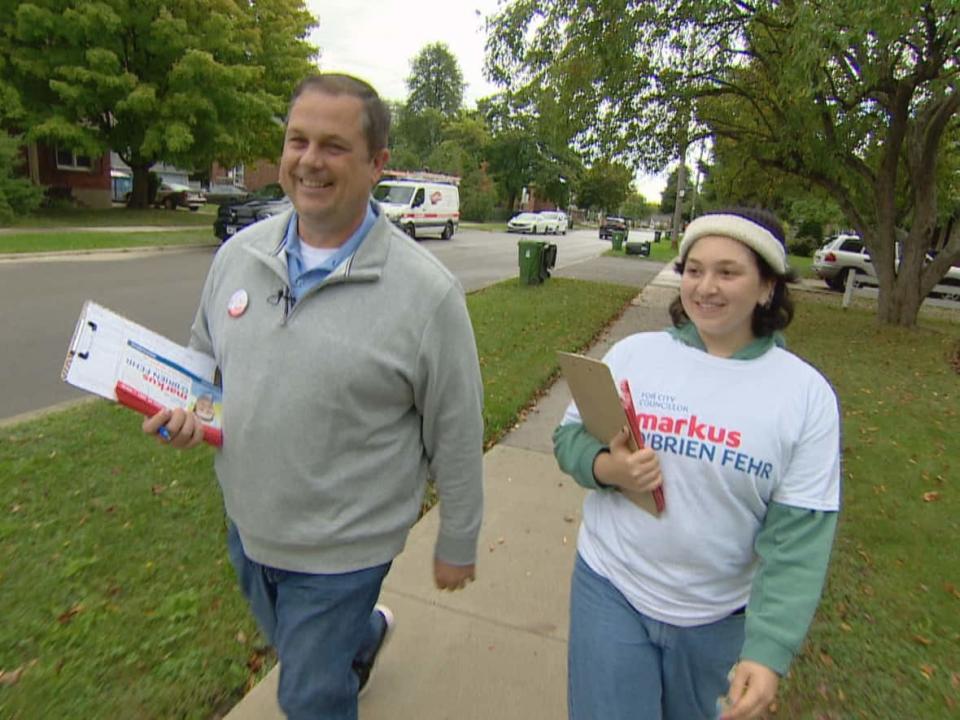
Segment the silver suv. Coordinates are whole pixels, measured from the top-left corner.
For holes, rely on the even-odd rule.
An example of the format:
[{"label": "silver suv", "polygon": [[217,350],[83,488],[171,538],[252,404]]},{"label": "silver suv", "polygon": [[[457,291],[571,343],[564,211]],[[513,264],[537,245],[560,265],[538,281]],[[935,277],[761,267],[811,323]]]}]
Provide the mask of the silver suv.
[{"label": "silver suv", "polygon": [[859,236],[850,234],[839,234],[831,238],[819,249],[815,252],[812,266],[817,275],[824,280],[829,287],[835,290],[843,290],[848,274],[852,271],[862,274],[876,275],[869,254]]},{"label": "silver suv", "polygon": [[[865,247],[859,236],[850,234],[839,234],[829,239],[825,245],[815,252],[812,266],[817,275],[824,280],[829,287],[835,290],[844,290],[847,277],[851,271],[861,274],[875,276],[875,271],[871,261],[869,252]],[[951,297],[960,296],[960,266],[954,265],[947,272],[939,284],[958,287],[958,291],[938,292],[931,293],[931,297]],[[900,248],[898,244],[896,262],[899,266]],[[932,254],[928,254],[928,260],[932,258]]]}]

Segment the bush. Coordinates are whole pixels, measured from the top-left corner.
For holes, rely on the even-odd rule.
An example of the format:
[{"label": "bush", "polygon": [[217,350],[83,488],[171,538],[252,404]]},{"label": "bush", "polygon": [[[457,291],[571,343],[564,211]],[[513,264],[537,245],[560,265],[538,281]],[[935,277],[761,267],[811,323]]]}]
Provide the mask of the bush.
[{"label": "bush", "polygon": [[816,238],[808,235],[800,235],[787,241],[787,245],[788,253],[795,256],[802,257],[811,257],[815,251],[821,244]]},{"label": "bush", "polygon": [[496,194],[492,181],[481,166],[466,173],[460,184],[461,219],[466,221],[481,222],[488,222],[493,217]]},{"label": "bush", "polygon": [[43,190],[41,206],[46,209],[67,209],[75,207],[75,201],[73,197],[72,190],[69,186],[48,186]]},{"label": "bush", "polygon": [[14,172],[21,163],[20,148],[20,137],[10,136],[0,129],[0,225],[9,224],[17,215],[25,215],[39,206],[43,190],[31,183],[29,179],[15,176]]}]

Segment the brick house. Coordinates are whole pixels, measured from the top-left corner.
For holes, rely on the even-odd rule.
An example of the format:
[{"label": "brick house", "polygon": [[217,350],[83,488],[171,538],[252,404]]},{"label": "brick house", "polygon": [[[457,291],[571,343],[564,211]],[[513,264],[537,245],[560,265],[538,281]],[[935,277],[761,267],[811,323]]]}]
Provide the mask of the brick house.
[{"label": "brick house", "polygon": [[92,208],[111,208],[111,168],[109,152],[95,158],[53,146],[48,146],[41,143],[29,143],[23,149],[27,174],[34,184],[55,188],[52,192],[53,196],[73,197],[78,204]]}]

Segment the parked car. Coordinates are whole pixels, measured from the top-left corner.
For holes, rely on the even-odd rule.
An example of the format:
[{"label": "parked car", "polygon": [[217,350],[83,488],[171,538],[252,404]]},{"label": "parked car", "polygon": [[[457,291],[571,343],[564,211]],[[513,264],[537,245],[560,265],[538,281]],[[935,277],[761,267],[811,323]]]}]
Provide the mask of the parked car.
[{"label": "parked car", "polygon": [[608,216],[600,223],[599,230],[599,238],[613,240],[613,231],[622,231],[624,234],[624,240],[626,240],[629,234],[629,230],[627,222],[624,218],[615,216]]},{"label": "parked car", "polygon": [[814,271],[831,289],[840,290],[844,288],[848,274],[854,272],[862,274],[875,275],[870,255],[859,236],[851,234],[839,234],[832,237],[819,249],[815,251],[812,266]]},{"label": "parked car", "polygon": [[560,211],[542,211],[538,214],[542,217],[547,219],[549,223],[546,232],[557,234],[566,234],[569,222],[566,214]]},{"label": "parked car", "polygon": [[[205,195],[201,192],[182,184],[162,181],[157,191],[153,204],[173,211],[179,207],[187,207],[191,211],[197,211],[206,201]],[[124,202],[129,203],[131,194],[129,192],[124,195]]]},{"label": "parked car", "polygon": [[[954,263],[947,271],[937,284],[949,287],[944,291],[936,291],[930,293],[930,297],[951,299],[960,301],[960,263]],[[936,255],[936,252],[931,251],[926,254],[926,259],[931,262]]]},{"label": "parked car", "polygon": [[221,205],[226,204],[231,204],[250,199],[253,194],[246,188],[242,186],[230,184],[213,184],[206,192],[207,201],[213,203]]},{"label": "parked car", "polygon": [[278,184],[270,184],[255,192],[249,200],[220,206],[214,225],[214,234],[223,242],[244,228],[259,221],[281,213],[290,208],[292,204]]},{"label": "parked car", "polygon": [[517,215],[510,219],[507,224],[507,231],[511,232],[541,234],[546,232],[547,222],[540,214],[525,212]]},{"label": "parked car", "polygon": [[[847,278],[850,272],[872,276],[876,275],[869,252],[857,235],[841,233],[828,239],[827,243],[814,253],[813,268],[817,275],[824,280],[831,289],[842,291],[845,287]],[[960,265],[951,267],[938,283],[942,285],[958,285],[957,295],[960,295]],[[900,249],[898,245],[895,264],[899,267]],[[945,293],[933,292],[930,297],[943,297]],[[927,253],[927,259],[932,261],[933,253]]]}]

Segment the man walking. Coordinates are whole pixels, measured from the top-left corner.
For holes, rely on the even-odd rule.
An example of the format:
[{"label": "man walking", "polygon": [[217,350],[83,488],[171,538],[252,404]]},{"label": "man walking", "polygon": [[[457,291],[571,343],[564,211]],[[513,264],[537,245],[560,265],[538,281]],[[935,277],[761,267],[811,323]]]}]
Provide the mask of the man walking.
[{"label": "man walking", "polygon": [[[437,588],[456,591],[473,579],[482,507],[482,389],[476,347],[461,287],[453,276],[431,255],[391,225],[369,196],[388,159],[389,110],[369,85],[346,75],[326,74],[306,78],[295,91],[288,110],[279,178],[294,210],[248,227],[219,250],[207,277],[190,345],[215,357],[222,375],[224,444],[215,461],[225,502],[230,556],[258,622],[277,650],[281,665],[278,701],[289,719],[351,720],[357,717],[357,698],[394,623],[390,610],[376,604],[382,581],[418,515],[428,473],[434,478],[441,506],[433,570]],[[202,441],[201,427],[194,414],[165,410],[144,422],[147,434],[165,427],[172,447],[190,447]]]}]

